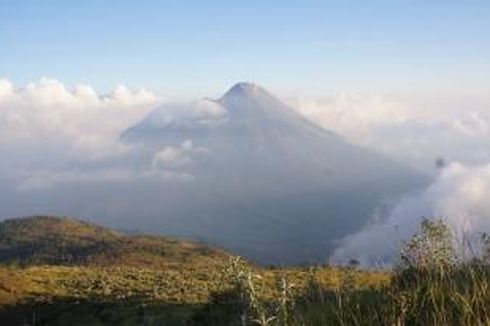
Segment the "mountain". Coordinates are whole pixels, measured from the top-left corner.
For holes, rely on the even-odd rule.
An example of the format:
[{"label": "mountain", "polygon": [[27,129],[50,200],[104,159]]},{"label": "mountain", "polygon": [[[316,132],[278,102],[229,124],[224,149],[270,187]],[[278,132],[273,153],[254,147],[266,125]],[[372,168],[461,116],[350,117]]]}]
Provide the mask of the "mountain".
[{"label": "mountain", "polygon": [[[184,172],[192,177],[192,181],[180,186],[155,188],[156,193],[146,193],[146,200],[159,203],[160,212],[154,211],[146,216],[145,223],[140,223],[153,231],[164,230],[168,233],[203,239],[237,252],[260,263],[297,264],[308,262],[325,262],[338,240],[362,227],[377,208],[388,200],[425,183],[425,179],[407,168],[381,155],[348,143],[341,137],[310,122],[259,86],[247,83],[238,83],[217,100],[205,99],[186,106],[168,105],[156,109],[141,121],[121,134],[121,141],[141,147],[140,163],[152,164],[163,161],[171,171]],[[185,113],[175,119],[175,112]]]}]

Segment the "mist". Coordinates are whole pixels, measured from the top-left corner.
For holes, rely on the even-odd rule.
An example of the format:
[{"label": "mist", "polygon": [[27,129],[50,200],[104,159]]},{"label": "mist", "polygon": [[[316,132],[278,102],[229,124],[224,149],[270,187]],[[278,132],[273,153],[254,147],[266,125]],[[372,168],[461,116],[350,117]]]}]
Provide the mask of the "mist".
[{"label": "mist", "polygon": [[365,266],[388,266],[397,262],[401,242],[409,240],[411,236],[418,232],[420,224],[423,218],[444,220],[451,230],[454,236],[456,245],[461,253],[461,257],[470,258],[478,253],[478,241],[484,233],[490,231],[490,203],[487,195],[490,188],[490,164],[475,166],[463,165],[459,163],[452,163],[441,171],[434,182],[425,189],[417,193],[405,196],[397,202],[384,214],[373,215],[371,223],[358,232],[344,238],[331,257],[331,263],[344,263],[351,259],[356,259]]}]

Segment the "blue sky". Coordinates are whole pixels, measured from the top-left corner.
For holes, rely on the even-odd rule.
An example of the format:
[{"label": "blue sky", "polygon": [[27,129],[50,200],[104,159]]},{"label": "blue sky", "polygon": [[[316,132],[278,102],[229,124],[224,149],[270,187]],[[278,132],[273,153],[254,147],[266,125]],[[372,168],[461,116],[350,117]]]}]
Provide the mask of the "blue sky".
[{"label": "blue sky", "polygon": [[258,83],[278,92],[294,92],[317,95],[333,91],[374,92],[380,93],[429,91],[450,92],[457,90],[476,93],[490,91],[490,1],[413,0],[371,1],[253,1],[186,0],[174,1],[122,1],[0,0],[0,76],[21,85],[45,76],[57,78],[69,85],[87,83],[102,91],[108,90],[120,82],[133,87],[145,87],[164,93],[194,96],[217,95],[236,81],[246,80]]}]

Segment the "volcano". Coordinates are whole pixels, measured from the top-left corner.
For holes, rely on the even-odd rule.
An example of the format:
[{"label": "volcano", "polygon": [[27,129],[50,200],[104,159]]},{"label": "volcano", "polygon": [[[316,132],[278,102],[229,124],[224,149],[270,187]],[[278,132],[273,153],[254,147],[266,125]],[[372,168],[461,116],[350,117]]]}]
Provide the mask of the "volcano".
[{"label": "volcano", "polygon": [[[152,211],[140,219],[137,225],[156,231],[205,240],[222,246],[257,262],[267,264],[296,264],[326,261],[338,240],[364,226],[375,211],[394,198],[425,183],[425,179],[408,168],[381,155],[349,143],[340,136],[314,124],[259,86],[248,83],[238,83],[217,100],[206,99],[187,105],[166,105],[156,109],[141,121],[125,131],[121,136],[122,141],[141,148],[141,162],[145,164],[162,164],[166,167],[192,176],[192,181],[172,188],[156,188],[145,200],[158,203],[159,210]],[[182,110],[188,113],[175,118]]]}]

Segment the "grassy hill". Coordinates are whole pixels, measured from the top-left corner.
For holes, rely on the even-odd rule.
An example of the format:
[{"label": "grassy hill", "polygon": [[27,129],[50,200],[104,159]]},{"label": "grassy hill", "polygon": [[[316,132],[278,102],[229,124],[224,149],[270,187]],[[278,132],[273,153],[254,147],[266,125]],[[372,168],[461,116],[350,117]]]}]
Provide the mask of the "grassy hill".
[{"label": "grassy hill", "polygon": [[[185,321],[190,324],[221,293],[226,293],[231,286],[226,274],[232,255],[222,250],[200,243],[154,236],[130,235],[71,218],[44,216],[34,216],[7,220],[0,223],[0,319],[3,325],[124,325],[132,325],[144,322],[154,325],[180,325]],[[386,273],[357,272],[355,277],[345,270],[334,268],[318,268],[318,280],[327,287],[336,288],[345,283],[351,283],[360,288],[384,283],[388,278]],[[276,294],[275,285],[284,275],[296,284],[298,289],[307,287],[309,268],[263,269],[245,262],[243,266],[262,276],[264,297],[272,297]]]},{"label": "grassy hill", "polygon": [[423,221],[420,233],[405,245],[398,268],[388,272],[320,266],[308,267],[266,268],[255,266],[224,251],[199,243],[153,236],[129,235],[74,219],[38,216],[0,222],[0,325],[9,325],[244,325],[392,325],[490,325],[490,237],[483,237],[482,256],[468,261],[457,256],[450,230],[441,222]]},{"label": "grassy hill", "polygon": [[[137,311],[142,304],[151,303],[160,307],[171,305],[192,305],[206,301],[211,290],[217,288],[221,271],[228,261],[230,255],[221,250],[196,242],[144,235],[129,235],[72,218],[45,216],[34,216],[7,220],[0,223],[0,320],[7,321],[13,325],[30,324],[57,323],[65,318],[92,325],[97,323],[103,310],[113,311],[108,320],[114,322],[121,318],[130,322],[137,317]],[[165,313],[163,317],[172,319],[172,314]],[[87,308],[98,304],[96,311]],[[180,311],[173,307],[172,312]]]},{"label": "grassy hill", "polygon": [[38,265],[42,264],[59,265],[128,265],[138,267],[164,267],[177,264],[199,264],[203,259],[205,263],[216,262],[221,262],[229,257],[225,252],[196,242],[177,240],[164,237],[137,235],[129,235],[75,219],[71,218],[44,216],[34,216],[25,218],[11,219],[0,223],[0,264],[16,263],[23,265]]}]

